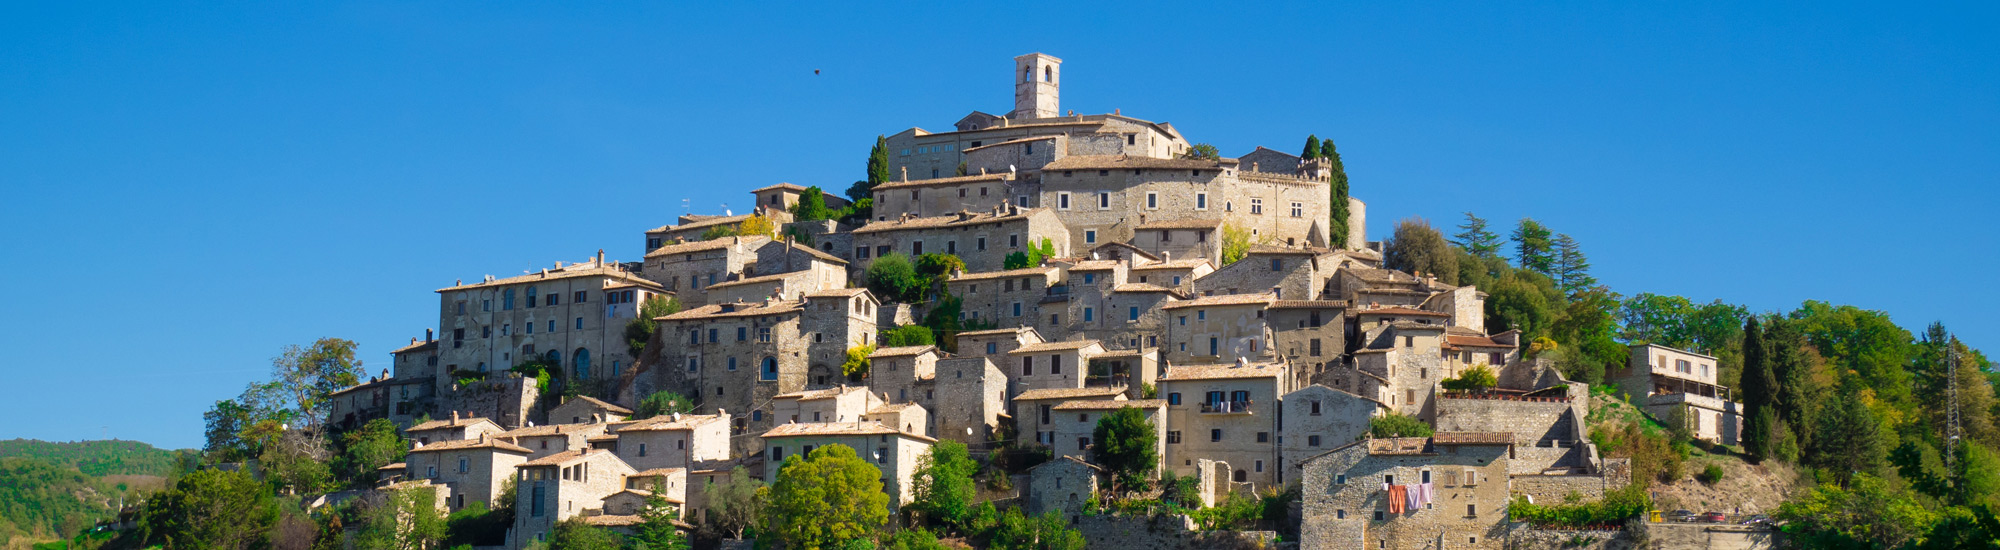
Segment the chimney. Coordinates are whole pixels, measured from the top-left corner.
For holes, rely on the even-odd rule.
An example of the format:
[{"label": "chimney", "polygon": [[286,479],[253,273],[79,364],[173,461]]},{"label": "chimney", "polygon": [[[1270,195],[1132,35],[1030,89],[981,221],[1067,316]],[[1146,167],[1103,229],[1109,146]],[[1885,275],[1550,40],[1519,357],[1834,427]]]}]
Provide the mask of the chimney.
[{"label": "chimney", "polygon": [[1171,262],[1171,251],[1162,251],[1161,257],[1163,263],[1167,262]]},{"label": "chimney", "polygon": [[1247,358],[1238,356],[1236,366],[1240,368],[1248,366]]},{"label": "chimney", "polygon": [[[410,340],[410,345],[414,345],[418,343],[418,339],[416,337],[412,337]],[[428,333],[428,328],[427,331]]]},{"label": "chimney", "polygon": [[426,331],[425,342],[434,341],[434,334],[433,329],[427,327]]},{"label": "chimney", "polygon": [[604,249],[598,249],[596,257],[596,261],[599,266],[602,266],[604,263]]},{"label": "chimney", "polygon": [[679,421],[681,418],[681,413],[676,412],[671,415],[671,419],[674,421]]},{"label": "chimney", "polygon": [[905,166],[901,168],[901,180],[907,183],[908,179],[908,168],[909,167]]},{"label": "chimney", "polygon": [[453,410],[451,416],[451,420],[455,425],[460,419],[459,411]]}]

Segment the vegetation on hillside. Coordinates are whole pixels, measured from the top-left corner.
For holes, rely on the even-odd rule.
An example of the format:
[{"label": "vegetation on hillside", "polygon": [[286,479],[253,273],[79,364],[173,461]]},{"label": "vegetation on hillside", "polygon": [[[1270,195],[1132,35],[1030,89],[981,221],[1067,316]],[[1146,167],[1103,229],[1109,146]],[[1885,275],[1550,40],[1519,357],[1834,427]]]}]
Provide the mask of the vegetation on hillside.
[{"label": "vegetation on hillside", "polygon": [[170,476],[181,466],[184,451],[163,450],[142,442],[118,440],[63,442],[50,442],[28,439],[0,440],[0,457],[34,458],[57,465],[74,467],[88,476],[133,475]]}]

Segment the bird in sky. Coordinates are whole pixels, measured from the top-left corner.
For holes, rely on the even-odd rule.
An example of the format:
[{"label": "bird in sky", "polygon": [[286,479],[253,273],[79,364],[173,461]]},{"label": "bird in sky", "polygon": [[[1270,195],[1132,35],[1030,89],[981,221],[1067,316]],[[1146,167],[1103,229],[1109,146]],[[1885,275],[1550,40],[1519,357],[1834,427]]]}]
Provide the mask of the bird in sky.
[{"label": "bird in sky", "polygon": [[815,75],[819,75],[821,71],[820,69],[815,69],[814,72]]}]

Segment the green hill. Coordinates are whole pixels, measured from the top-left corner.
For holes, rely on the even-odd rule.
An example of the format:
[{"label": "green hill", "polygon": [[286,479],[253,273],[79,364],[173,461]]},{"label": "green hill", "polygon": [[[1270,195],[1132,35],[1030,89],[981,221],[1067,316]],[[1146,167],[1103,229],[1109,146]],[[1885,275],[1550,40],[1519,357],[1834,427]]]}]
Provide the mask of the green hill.
[{"label": "green hill", "polygon": [[114,490],[106,487],[97,478],[86,475],[72,467],[34,459],[8,457],[0,459],[0,541],[12,542],[16,539],[41,540],[72,535],[111,515],[115,504]]},{"label": "green hill", "polygon": [[143,442],[118,440],[63,442],[50,442],[27,439],[0,440],[0,458],[8,457],[31,458],[46,461],[52,464],[74,467],[82,473],[91,476],[127,475],[170,476],[174,471],[177,460],[177,451],[160,449]]}]

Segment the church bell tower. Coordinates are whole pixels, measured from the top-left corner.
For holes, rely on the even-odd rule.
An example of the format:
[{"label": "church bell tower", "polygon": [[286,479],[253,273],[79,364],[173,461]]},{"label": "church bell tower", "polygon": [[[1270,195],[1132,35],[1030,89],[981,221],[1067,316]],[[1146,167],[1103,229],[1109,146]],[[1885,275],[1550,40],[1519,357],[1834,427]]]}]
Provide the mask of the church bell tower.
[{"label": "church bell tower", "polygon": [[1012,119],[1051,118],[1059,116],[1060,59],[1041,53],[1033,53],[1015,57],[1014,80],[1016,84],[1015,107],[1008,117]]}]

